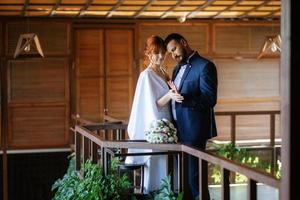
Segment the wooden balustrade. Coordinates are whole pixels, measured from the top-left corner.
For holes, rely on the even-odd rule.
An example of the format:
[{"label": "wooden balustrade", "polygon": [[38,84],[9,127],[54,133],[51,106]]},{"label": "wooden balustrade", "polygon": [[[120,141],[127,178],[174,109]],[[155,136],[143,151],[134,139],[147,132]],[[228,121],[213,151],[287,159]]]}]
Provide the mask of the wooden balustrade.
[{"label": "wooden balustrade", "polygon": [[269,115],[270,117],[270,146],[274,147],[275,143],[275,116],[281,113],[280,112],[279,110],[275,110],[273,111],[232,111],[228,112],[224,111],[215,112],[215,115],[220,116],[230,116],[231,122],[230,129],[231,141],[235,146],[236,138],[236,118],[237,116],[248,115]]},{"label": "wooden balustrade", "polygon": [[[191,155],[197,157],[199,160],[199,188],[201,199],[205,199],[208,191],[207,189],[208,185],[208,163],[211,163],[220,166],[222,177],[221,186],[222,184],[222,200],[229,199],[230,195],[230,185],[229,176],[231,171],[245,175],[248,179],[248,199],[252,200],[257,198],[257,188],[256,183],[261,183],[279,189],[280,185],[280,180],[277,179],[271,174],[257,170],[245,165],[214,155],[210,152],[202,151],[186,145],[177,143],[178,144],[151,144],[144,141],[116,140],[106,140],[98,133],[104,130],[112,130],[113,135],[119,132],[124,133],[128,124],[120,123],[97,123],[90,124],[81,126],[77,125],[75,126],[76,150],[76,170],[80,170],[80,164],[90,158],[95,162],[97,157],[98,151],[92,148],[100,149],[100,163],[104,166],[107,164],[104,160],[105,148],[115,148],[126,149],[130,148],[145,149],[150,149],[181,152],[181,161],[182,162],[186,155]],[[235,116],[240,115],[266,115],[270,115],[270,121],[271,131],[270,136],[274,135],[275,123],[275,115],[281,113],[278,111],[258,111],[256,112],[220,112],[216,115],[230,115],[232,118],[233,129],[235,129]],[[180,178],[182,187],[186,186],[183,172]],[[81,149],[83,152],[83,156],[81,161]],[[184,172],[184,165],[181,163],[182,169]],[[269,144],[274,146],[274,141]],[[236,133],[233,130],[232,133]]]}]

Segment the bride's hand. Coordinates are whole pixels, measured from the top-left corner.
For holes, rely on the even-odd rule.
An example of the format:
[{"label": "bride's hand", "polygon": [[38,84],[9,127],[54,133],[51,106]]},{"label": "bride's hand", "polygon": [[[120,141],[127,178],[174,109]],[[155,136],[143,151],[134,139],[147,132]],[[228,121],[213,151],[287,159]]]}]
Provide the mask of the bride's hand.
[{"label": "bride's hand", "polygon": [[167,83],[171,89],[172,90],[176,92],[174,93],[179,93],[173,81],[169,80],[171,81],[168,81]]},{"label": "bride's hand", "polygon": [[180,103],[182,103],[184,99],[184,98],[180,93],[179,95],[178,91],[172,90],[173,89],[169,90],[169,93],[168,91],[170,99],[172,99],[177,102]]}]

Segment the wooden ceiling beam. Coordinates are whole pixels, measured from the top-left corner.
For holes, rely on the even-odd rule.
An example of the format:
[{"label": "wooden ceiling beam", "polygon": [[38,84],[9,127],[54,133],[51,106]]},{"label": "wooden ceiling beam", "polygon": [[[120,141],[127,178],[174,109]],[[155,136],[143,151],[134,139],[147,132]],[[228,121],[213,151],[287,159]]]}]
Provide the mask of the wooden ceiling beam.
[{"label": "wooden ceiling beam", "polygon": [[205,8],[212,4],[212,3],[216,1],[217,0],[208,0],[206,3],[201,6],[197,8],[193,11],[192,11],[185,17],[188,18],[193,18],[198,12],[203,10]]},{"label": "wooden ceiling beam", "polygon": [[26,15],[26,11],[28,7],[29,3],[29,0],[25,0],[22,11],[21,15],[24,17]]},{"label": "wooden ceiling beam", "polygon": [[211,16],[211,18],[216,18],[221,15],[222,12],[230,10],[232,8],[237,5],[242,1],[244,0],[237,0],[235,3],[229,6],[225,9],[219,12],[218,14]]},{"label": "wooden ceiling beam", "polygon": [[166,11],[165,12],[160,18],[163,19],[167,17],[172,11],[179,7],[184,0],[179,0],[177,3]]},{"label": "wooden ceiling beam", "polygon": [[278,9],[273,11],[269,14],[266,16],[264,17],[267,18],[279,18],[279,16],[275,16],[273,15],[281,10],[281,8]]},{"label": "wooden ceiling beam", "polygon": [[86,3],[84,7],[80,9],[80,11],[78,15],[76,16],[78,17],[82,17],[83,16],[85,12],[91,4],[92,4],[93,0],[86,0]]},{"label": "wooden ceiling beam", "polygon": [[[75,17],[79,18],[85,15],[86,12],[90,6],[110,6],[113,8],[106,10],[106,18],[109,18],[114,15],[112,14],[117,11],[119,7],[123,5],[124,0],[120,0],[116,3],[103,4],[97,2],[93,3],[93,0],[85,0],[85,3],[78,3],[62,4],[62,0],[57,0],[53,3],[40,3],[44,1],[34,3],[30,3],[30,0],[24,0],[24,3],[14,3],[0,4],[0,12],[19,12],[14,15],[19,15],[26,18],[26,14],[29,9],[31,5],[36,7],[41,6],[47,6],[52,7],[50,11],[49,17],[53,17],[56,13],[60,6],[64,6],[66,11],[70,7],[75,6],[80,7],[79,12]],[[242,15],[235,17],[238,18],[250,18],[249,13],[257,11],[265,6],[274,8],[273,10],[270,8],[265,11],[268,11],[267,15],[263,16],[255,16],[262,19],[269,18],[280,18],[280,15],[276,16],[274,14],[280,11],[278,0],[266,0],[262,1],[259,5],[253,5],[243,4],[244,0],[236,0],[233,4],[229,5],[223,5],[227,7],[221,11],[216,11],[216,14],[212,16],[209,16],[209,18],[222,18],[222,12],[229,11],[235,11],[242,12]],[[204,4],[191,11],[180,10],[179,12],[186,13],[187,15],[182,17],[189,18],[193,18],[198,13],[202,11],[206,8],[211,6],[216,0],[207,0]],[[166,11],[159,11],[163,14],[155,18],[163,19],[167,17],[173,13],[171,12],[177,12],[176,8],[180,7],[185,0],[178,0],[175,5],[170,6]],[[157,0],[148,0],[146,4],[143,7],[139,4],[129,5],[132,6],[138,6],[142,8],[133,12],[137,12],[130,18],[136,18],[140,17],[143,13],[147,11],[149,7],[153,5],[152,3]],[[4,7],[14,6],[17,8],[8,9],[8,10]],[[248,7],[248,9],[243,9],[243,7]],[[271,2],[275,2],[274,6]],[[240,8],[233,9],[238,6]],[[35,9],[31,9],[31,11],[35,11]],[[17,9],[18,6],[21,9]],[[148,12],[153,12],[152,10]],[[188,4],[185,6],[189,6]]]},{"label": "wooden ceiling beam", "polygon": [[55,14],[56,9],[60,6],[61,2],[61,0],[56,0],[56,3],[53,7],[50,13],[50,17],[53,17]]},{"label": "wooden ceiling beam", "polygon": [[149,0],[147,4],[142,8],[132,17],[137,18],[141,15],[141,13],[147,9],[147,8],[151,6],[152,3],[156,1],[157,0]]},{"label": "wooden ceiling beam", "polygon": [[107,13],[106,18],[110,18],[113,14],[114,11],[116,11],[116,9],[120,7],[124,1],[125,0],[119,0],[117,4]]},{"label": "wooden ceiling beam", "polygon": [[251,9],[246,12],[242,15],[237,18],[243,18],[247,16],[248,16],[248,14],[254,11],[259,9],[260,8],[264,6],[273,0],[268,0],[264,1],[262,4],[255,6],[253,6],[255,7]]}]

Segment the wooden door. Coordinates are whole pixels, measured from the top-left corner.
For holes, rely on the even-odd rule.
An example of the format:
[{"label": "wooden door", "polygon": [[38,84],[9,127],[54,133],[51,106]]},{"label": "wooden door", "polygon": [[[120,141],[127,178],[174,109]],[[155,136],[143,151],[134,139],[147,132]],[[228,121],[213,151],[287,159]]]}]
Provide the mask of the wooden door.
[{"label": "wooden door", "polygon": [[126,120],[129,117],[132,99],[132,75],[133,53],[133,32],[130,30],[105,30],[106,44],[106,49],[105,53],[106,61],[106,113],[117,118]]},{"label": "wooden door", "polygon": [[103,41],[103,30],[95,29],[91,29],[83,30],[81,29],[76,31],[76,50],[75,54],[76,58],[76,113],[80,115],[80,117],[93,121],[99,121],[103,118],[104,102],[104,61],[103,50],[104,46]]},{"label": "wooden door", "polygon": [[133,31],[129,29],[78,29],[76,32],[76,93],[76,113],[80,115],[80,117],[93,121],[102,121],[104,112],[114,117],[122,119],[127,119],[130,111],[132,96],[132,76],[133,48]]}]

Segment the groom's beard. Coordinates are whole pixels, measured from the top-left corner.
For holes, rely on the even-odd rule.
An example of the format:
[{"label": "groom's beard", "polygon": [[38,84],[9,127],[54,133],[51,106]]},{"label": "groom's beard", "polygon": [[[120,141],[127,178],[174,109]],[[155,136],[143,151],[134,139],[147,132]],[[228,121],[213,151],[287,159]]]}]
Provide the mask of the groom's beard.
[{"label": "groom's beard", "polygon": [[[186,64],[187,60],[187,51],[184,49],[182,49],[182,55],[178,56],[178,60],[176,57],[176,59],[179,65],[181,65]],[[181,60],[180,58],[181,56]]]}]

